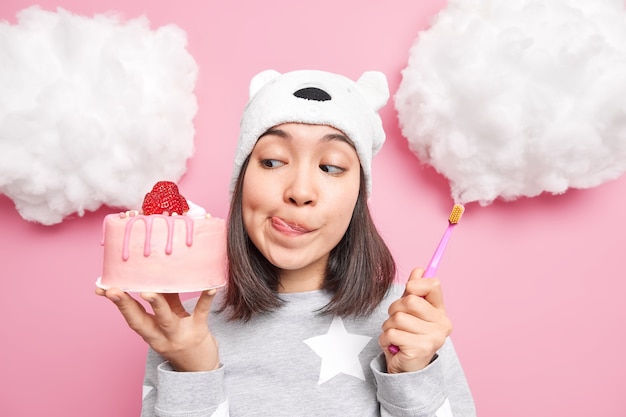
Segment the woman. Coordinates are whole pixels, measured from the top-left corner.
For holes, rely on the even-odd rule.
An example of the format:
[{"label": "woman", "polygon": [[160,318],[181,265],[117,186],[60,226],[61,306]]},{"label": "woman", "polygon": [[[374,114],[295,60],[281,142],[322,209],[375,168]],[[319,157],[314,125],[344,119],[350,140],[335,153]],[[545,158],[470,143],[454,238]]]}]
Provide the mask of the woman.
[{"label": "woman", "polygon": [[97,290],[115,303],[129,324],[151,346],[145,372],[143,416],[336,416],[475,416],[473,400],[449,336],[452,328],[445,311],[441,287],[436,279],[421,279],[422,269],[413,270],[405,287],[394,285],[395,263],[372,221],[366,202],[371,190],[371,160],[386,139],[378,112],[388,99],[387,79],[379,72],[366,72],[356,83],[344,77],[321,71],[296,71],[284,74],[266,70],[253,78],[250,85],[251,98],[243,114],[233,176],[228,238],[229,280],[225,291],[206,291],[186,309],[177,295],[145,293],[141,296],[151,304],[154,314],[147,313],[132,297],[116,289]]}]

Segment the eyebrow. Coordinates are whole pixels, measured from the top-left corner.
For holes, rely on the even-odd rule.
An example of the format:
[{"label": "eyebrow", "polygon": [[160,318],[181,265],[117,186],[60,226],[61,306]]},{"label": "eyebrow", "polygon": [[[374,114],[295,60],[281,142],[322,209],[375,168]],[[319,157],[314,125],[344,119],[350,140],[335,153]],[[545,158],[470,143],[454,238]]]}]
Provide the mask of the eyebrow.
[{"label": "eyebrow", "polygon": [[[345,142],[354,148],[356,147],[353,142],[346,136],[342,134],[336,133],[329,133],[331,134],[324,135],[321,140],[329,142],[335,140]],[[287,139],[292,139],[292,136],[288,134],[288,133],[281,129],[275,128],[270,128],[258,138],[260,139],[267,135],[275,135]]]}]

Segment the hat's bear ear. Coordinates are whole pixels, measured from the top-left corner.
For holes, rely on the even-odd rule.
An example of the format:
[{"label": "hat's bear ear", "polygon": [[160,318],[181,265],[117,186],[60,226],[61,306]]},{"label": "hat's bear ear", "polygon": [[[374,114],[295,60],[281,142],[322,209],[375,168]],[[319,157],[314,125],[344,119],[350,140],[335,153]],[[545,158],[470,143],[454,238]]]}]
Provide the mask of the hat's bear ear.
[{"label": "hat's bear ear", "polygon": [[249,89],[249,97],[250,99],[255,96],[257,92],[267,84],[272,81],[281,76],[280,72],[270,69],[261,72],[254,76],[250,82]]},{"label": "hat's bear ear", "polygon": [[361,92],[376,111],[380,110],[387,102],[389,98],[389,90],[386,77],[382,72],[376,71],[368,71],[363,73],[356,83]]}]

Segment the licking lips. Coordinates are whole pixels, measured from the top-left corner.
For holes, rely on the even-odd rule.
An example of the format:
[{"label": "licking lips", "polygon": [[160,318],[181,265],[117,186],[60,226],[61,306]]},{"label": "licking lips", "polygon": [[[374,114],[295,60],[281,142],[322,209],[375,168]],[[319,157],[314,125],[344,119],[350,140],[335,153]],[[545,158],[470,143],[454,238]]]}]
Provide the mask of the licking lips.
[{"label": "licking lips", "polygon": [[302,224],[288,222],[280,218],[276,217],[272,217],[271,222],[273,227],[280,232],[292,236],[297,236],[305,234],[313,231]]}]

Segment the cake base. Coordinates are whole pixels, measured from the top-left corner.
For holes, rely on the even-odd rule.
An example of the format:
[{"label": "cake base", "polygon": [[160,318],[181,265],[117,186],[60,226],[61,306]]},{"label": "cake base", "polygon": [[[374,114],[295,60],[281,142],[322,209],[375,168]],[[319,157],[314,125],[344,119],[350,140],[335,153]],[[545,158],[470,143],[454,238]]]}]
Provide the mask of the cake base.
[{"label": "cake base", "polygon": [[[225,286],[225,282],[217,285],[201,288],[192,289],[186,288],[177,289],[169,288],[158,288],[154,287],[150,288],[149,287],[139,288],[118,288],[125,292],[131,292],[138,293],[143,292],[166,293],[185,293],[198,292],[221,288]],[[102,285],[100,276],[96,281],[96,286],[101,289],[106,290],[113,287]]]},{"label": "cake base", "polygon": [[224,286],[227,280],[228,268],[227,269],[226,227],[225,220],[208,216],[197,218],[191,218],[187,216],[145,215],[130,212],[106,215],[103,224],[103,238],[101,243],[104,248],[102,273],[96,284],[101,288],[117,288],[131,292],[150,292],[171,293],[194,292]]}]

